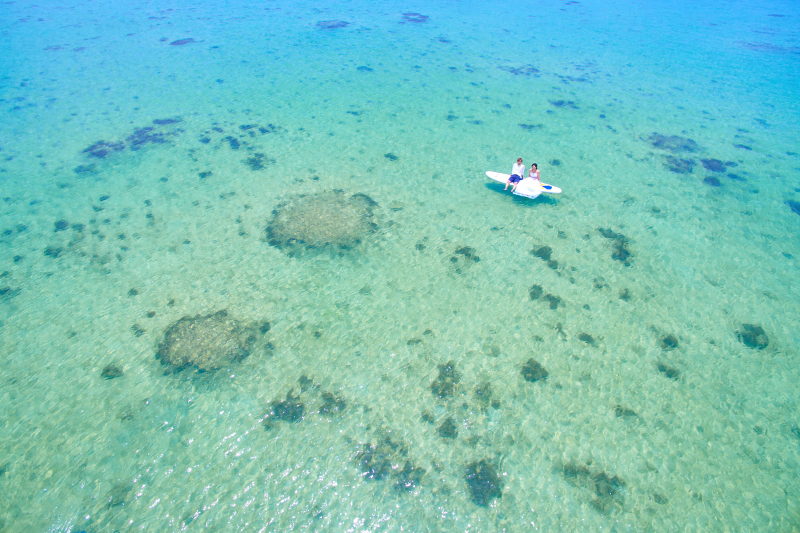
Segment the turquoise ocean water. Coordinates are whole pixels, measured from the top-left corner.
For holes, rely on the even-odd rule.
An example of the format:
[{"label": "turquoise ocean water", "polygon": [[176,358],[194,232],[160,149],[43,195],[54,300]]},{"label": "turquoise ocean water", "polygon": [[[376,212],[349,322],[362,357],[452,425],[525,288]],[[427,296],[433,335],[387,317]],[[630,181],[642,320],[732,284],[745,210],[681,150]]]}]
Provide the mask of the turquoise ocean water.
[{"label": "turquoise ocean water", "polygon": [[[800,10],[796,2],[476,1],[428,3],[370,2],[58,2],[3,2],[0,10],[0,531],[798,531],[800,527],[800,334],[800,140]],[[513,197],[483,175],[488,169],[507,173],[518,156],[565,192],[532,200]]]}]

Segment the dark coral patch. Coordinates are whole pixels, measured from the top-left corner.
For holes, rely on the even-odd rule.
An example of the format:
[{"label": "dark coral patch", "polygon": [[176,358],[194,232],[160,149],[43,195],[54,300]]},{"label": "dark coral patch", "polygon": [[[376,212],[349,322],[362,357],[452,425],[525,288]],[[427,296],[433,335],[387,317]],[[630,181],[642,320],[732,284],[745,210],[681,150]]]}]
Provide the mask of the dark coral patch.
[{"label": "dark coral patch", "polygon": [[656,365],[658,371],[665,375],[666,377],[677,381],[680,377],[680,371],[677,369],[660,362],[659,361]]},{"label": "dark coral patch", "polygon": [[395,490],[399,492],[412,492],[420,483],[426,471],[420,467],[415,467],[410,461],[406,461],[404,467],[395,471],[393,475],[396,481],[394,487]]},{"label": "dark coral patch", "polygon": [[679,346],[679,342],[677,338],[671,334],[663,336],[660,340],[660,347],[664,350],[671,350],[676,348]]},{"label": "dark coral patch", "polygon": [[275,163],[275,159],[270,158],[265,155],[267,154],[259,153],[255,153],[246,159],[245,163],[250,169],[255,171],[262,170],[268,166]]},{"label": "dark coral patch", "polygon": [[490,405],[492,395],[491,384],[488,382],[486,382],[481,384],[476,387],[475,392],[476,399],[478,403],[481,407],[485,409]]},{"label": "dark coral patch", "polygon": [[628,244],[628,240],[626,236],[620,233],[617,233],[607,228],[598,228],[598,230],[603,237],[614,241],[612,256],[612,258],[621,262],[626,266],[630,266],[629,260],[631,256],[631,252],[627,248]]},{"label": "dark coral patch", "polygon": [[437,429],[438,435],[443,438],[453,439],[457,438],[458,433],[458,429],[453,418],[449,416]]},{"label": "dark coral patch", "polygon": [[323,392],[322,395],[323,404],[319,410],[319,414],[326,415],[332,415],[340,412],[345,409],[347,404],[345,400],[339,396],[329,392]]},{"label": "dark coral patch", "polygon": [[[535,75],[533,76],[538,78],[539,69],[538,69],[531,65],[524,65],[519,67],[503,66],[498,66],[499,69],[510,73],[516,76],[522,75],[527,76]],[[508,106],[508,104],[505,105]]]},{"label": "dark coral patch", "polygon": [[587,344],[592,346],[596,346],[596,341],[590,334],[584,333],[582,333],[578,335],[578,339]]},{"label": "dark coral patch", "polygon": [[800,202],[795,201],[791,200],[787,200],[786,203],[791,209],[796,214],[800,215]]},{"label": "dark coral patch", "polygon": [[713,176],[709,176],[703,179],[703,183],[712,187],[720,187],[721,183],[717,177]]},{"label": "dark coral patch", "polygon": [[115,364],[110,364],[103,368],[101,373],[101,377],[107,380],[115,379],[124,375],[123,369]]},{"label": "dark coral patch", "polygon": [[555,107],[562,108],[579,109],[579,107],[575,105],[575,102],[571,101],[560,100],[552,101],[552,100],[548,102]]},{"label": "dark coral patch", "polygon": [[171,47],[172,46],[181,46],[194,43],[199,41],[196,41],[192,38],[183,38],[185,39],[180,39],[169,43]]},{"label": "dark coral patch", "polygon": [[551,294],[547,294],[543,297],[549,304],[549,308],[552,310],[557,310],[562,301],[560,297]]},{"label": "dark coral patch", "polygon": [[518,126],[523,129],[529,131],[535,130],[543,128],[543,124],[525,124],[519,123]]},{"label": "dark coral patch", "polygon": [[502,479],[497,473],[494,466],[484,458],[479,461],[473,462],[467,465],[465,473],[465,479],[471,495],[471,500],[476,504],[483,507],[487,507],[493,499],[502,498],[502,490],[504,483]]},{"label": "dark coral patch", "polygon": [[585,490],[592,496],[591,505],[601,512],[607,510],[611,504],[619,504],[623,503],[620,491],[625,485],[624,481],[615,475],[611,476],[604,472],[592,472],[588,466],[574,463],[563,464],[559,469],[567,482],[574,486]]},{"label": "dark coral patch", "polygon": [[663,164],[667,169],[675,173],[683,174],[687,174],[691,173],[695,162],[693,159],[684,159],[669,155],[667,155]]},{"label": "dark coral patch", "polygon": [[638,416],[636,412],[631,409],[624,407],[620,405],[616,405],[614,408],[615,414],[618,418],[634,418]]},{"label": "dark coral patch", "polygon": [[399,158],[395,154],[391,153],[388,153],[384,154],[384,157],[390,161],[397,161]]},{"label": "dark coral patch", "polygon": [[156,132],[154,131],[154,127],[146,127],[142,128],[136,128],[133,133],[125,139],[129,142],[131,150],[138,150],[148,144],[162,144],[166,142],[166,137],[164,133]]},{"label": "dark coral patch", "polygon": [[155,119],[153,120],[153,124],[158,125],[169,125],[176,124],[182,122],[182,118],[168,118],[166,119]]},{"label": "dark coral patch", "polygon": [[432,394],[438,398],[442,399],[448,397],[452,397],[454,393],[456,385],[460,382],[460,375],[456,370],[454,361],[448,361],[446,364],[438,365],[439,373],[437,377],[430,386]]},{"label": "dark coral patch", "polygon": [[303,420],[304,412],[304,405],[300,400],[300,396],[293,396],[293,391],[289,391],[284,400],[275,400],[270,403],[270,410],[264,420],[264,425],[266,429],[271,429],[272,425],[277,421],[283,421],[291,423],[295,423]]},{"label": "dark coral patch", "polygon": [[524,379],[529,382],[535,382],[541,380],[545,380],[549,375],[548,371],[532,358],[531,358],[522,366],[521,373]]},{"label": "dark coral patch", "polygon": [[535,256],[545,261],[550,261],[552,253],[552,249],[548,246],[541,246],[541,247],[531,250],[530,253]]},{"label": "dark coral patch", "polygon": [[[120,151],[125,148],[125,144],[122,142],[113,142],[99,141],[83,150],[83,153],[88,153],[90,157],[103,158],[110,153]],[[80,171],[84,173],[84,170]]]},{"label": "dark coral patch", "polygon": [[666,136],[655,133],[653,133],[648,139],[652,146],[656,148],[670,151],[674,153],[690,153],[697,152],[700,148],[694,140],[677,136]]},{"label": "dark coral patch", "polygon": [[475,262],[481,261],[479,257],[475,252],[477,251],[473,248],[468,246],[461,246],[457,247],[454,253],[456,256],[461,255],[467,260]]},{"label": "dark coral patch", "polygon": [[542,297],[543,293],[543,288],[539,285],[533,285],[529,290],[529,295],[531,300],[537,300]]},{"label": "dark coral patch", "polygon": [[69,228],[69,222],[65,220],[61,219],[63,220],[59,220],[54,223],[54,228],[55,226],[54,232],[63,231]]},{"label": "dark coral patch", "polygon": [[737,332],[737,338],[747,347],[761,350],[767,347],[769,343],[768,337],[762,327],[752,324],[742,324],[742,329]]},{"label": "dark coral patch", "polygon": [[405,22],[416,23],[424,23],[428,21],[429,17],[425,15],[418,13],[411,12],[407,12],[402,14],[403,19]]},{"label": "dark coral patch", "polygon": [[480,257],[477,254],[474,248],[467,246],[460,246],[455,249],[454,254],[450,257],[450,261],[455,267],[455,271],[460,274],[462,272],[462,268],[472,265],[480,261]]},{"label": "dark coral patch", "polygon": [[392,464],[391,457],[381,445],[381,447],[367,443],[363,445],[362,449],[356,456],[356,460],[357,464],[361,470],[365,481],[374,481],[381,480],[389,476],[392,470]]},{"label": "dark coral patch", "polygon": [[326,21],[319,21],[316,26],[321,29],[325,30],[329,30],[343,28],[349,25],[349,22],[342,20],[330,20]]},{"label": "dark coral patch", "polygon": [[44,255],[53,258],[57,258],[61,256],[63,250],[61,247],[53,246],[47,246],[44,251]]},{"label": "dark coral patch", "polygon": [[723,172],[727,169],[727,165],[721,161],[716,159],[701,159],[701,164],[702,162],[703,167],[710,171],[717,172]]}]

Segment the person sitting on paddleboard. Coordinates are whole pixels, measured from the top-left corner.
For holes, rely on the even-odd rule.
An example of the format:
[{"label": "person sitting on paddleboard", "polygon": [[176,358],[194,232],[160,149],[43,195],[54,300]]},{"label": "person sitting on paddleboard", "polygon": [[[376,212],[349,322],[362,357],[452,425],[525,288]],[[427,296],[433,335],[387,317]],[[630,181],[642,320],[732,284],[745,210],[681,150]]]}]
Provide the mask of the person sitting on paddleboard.
[{"label": "person sitting on paddleboard", "polygon": [[512,171],[511,175],[506,183],[504,190],[507,190],[508,186],[513,184],[512,191],[513,193],[519,182],[523,179],[522,177],[525,172],[525,167],[522,162],[522,158],[518,158],[516,164],[512,166]]},{"label": "person sitting on paddleboard", "polygon": [[540,181],[540,173],[538,169],[538,165],[535,163],[533,163],[530,169],[528,176],[528,178],[532,178],[538,181]]}]

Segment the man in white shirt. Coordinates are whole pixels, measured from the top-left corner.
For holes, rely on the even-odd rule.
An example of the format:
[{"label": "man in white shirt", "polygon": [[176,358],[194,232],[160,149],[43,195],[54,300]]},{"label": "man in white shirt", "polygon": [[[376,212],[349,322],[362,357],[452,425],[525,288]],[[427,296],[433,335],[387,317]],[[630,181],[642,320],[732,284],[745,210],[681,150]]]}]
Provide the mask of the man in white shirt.
[{"label": "man in white shirt", "polygon": [[525,166],[523,165],[522,158],[518,158],[516,164],[513,165],[511,175],[508,180],[504,189],[507,190],[508,186],[512,184],[512,191],[513,193],[519,183],[523,178],[525,174]]}]

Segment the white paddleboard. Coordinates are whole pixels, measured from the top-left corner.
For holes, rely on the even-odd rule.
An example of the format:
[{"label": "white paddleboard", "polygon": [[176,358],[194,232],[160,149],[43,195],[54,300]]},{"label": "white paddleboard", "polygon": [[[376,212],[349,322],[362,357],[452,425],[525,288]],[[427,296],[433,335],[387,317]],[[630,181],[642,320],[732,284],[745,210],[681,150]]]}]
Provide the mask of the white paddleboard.
[{"label": "white paddleboard", "polygon": [[[560,194],[563,191],[559,188],[539,181],[531,178],[524,178],[518,185],[513,194],[529,198],[536,198],[542,193]],[[504,184],[508,181],[510,174],[499,173],[491,171],[487,171],[486,176],[493,180]]]}]

